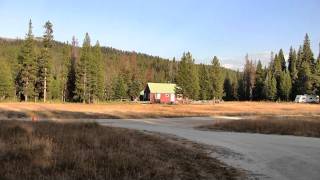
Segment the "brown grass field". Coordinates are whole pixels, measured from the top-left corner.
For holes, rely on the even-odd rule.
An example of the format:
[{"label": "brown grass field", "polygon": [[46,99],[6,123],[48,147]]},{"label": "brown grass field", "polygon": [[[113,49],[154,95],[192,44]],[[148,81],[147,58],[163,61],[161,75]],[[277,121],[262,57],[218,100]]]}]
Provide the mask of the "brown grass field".
[{"label": "brown grass field", "polygon": [[129,104],[121,103],[99,104],[88,105],[86,104],[53,104],[31,103],[0,103],[0,118],[4,119],[27,118],[34,116],[47,119],[62,119],[95,118],[99,119],[104,118],[113,118],[117,119],[126,118],[149,118],[172,117],[204,116],[226,115],[231,116],[257,116],[262,115],[264,116],[291,117],[316,120],[320,119],[320,104],[306,104],[284,103],[252,102],[224,102],[226,103],[199,105],[169,105],[147,104]]},{"label": "brown grass field", "polygon": [[0,179],[16,180],[17,179],[53,179],[99,179],[122,180],[167,180],[222,179],[244,179],[244,174],[233,168],[227,166],[215,159],[210,157],[205,151],[194,145],[186,145],[169,138],[156,135],[151,135],[140,132],[118,128],[104,127],[94,123],[65,123],[43,122],[36,123],[17,121],[0,121]]},{"label": "brown grass field", "polygon": [[[215,119],[214,123],[205,126],[201,126],[200,129],[205,130],[244,132],[271,134],[292,135],[314,137],[320,137],[320,104],[314,104],[277,103],[266,102],[227,102],[219,104],[177,105],[143,104],[133,103],[87,104],[55,104],[33,103],[0,103],[0,119],[21,119],[26,120],[30,119],[43,120],[57,120],[62,121],[70,119],[74,120],[79,119],[104,119],[143,118],[178,117],[205,116],[211,116]],[[240,120],[219,119],[219,116],[230,116],[239,117]]]}]

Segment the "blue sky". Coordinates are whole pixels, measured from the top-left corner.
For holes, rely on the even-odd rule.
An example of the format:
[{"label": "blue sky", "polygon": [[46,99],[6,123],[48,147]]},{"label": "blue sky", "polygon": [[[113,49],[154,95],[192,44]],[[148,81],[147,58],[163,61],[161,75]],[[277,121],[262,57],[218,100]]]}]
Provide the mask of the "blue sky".
[{"label": "blue sky", "polygon": [[42,27],[45,21],[49,20],[53,23],[55,39],[61,41],[69,41],[74,34],[82,42],[85,32],[89,32],[93,42],[99,40],[102,45],[109,46],[124,50],[142,52],[167,58],[175,56],[179,58],[184,51],[190,51],[198,63],[209,63],[211,58],[215,55],[219,56],[223,65],[235,68],[241,67],[244,55],[248,53],[254,58],[268,59],[271,51],[278,51],[281,47],[287,52],[290,46],[298,47],[302,43],[305,33],[309,33],[315,54],[318,55],[318,45],[320,41],[320,33],[319,12],[320,0],[213,0],[113,0],[70,1],[64,0],[23,0],[0,0],[0,37],[24,37],[27,30],[28,19],[32,18],[35,35],[40,36],[43,31]]}]

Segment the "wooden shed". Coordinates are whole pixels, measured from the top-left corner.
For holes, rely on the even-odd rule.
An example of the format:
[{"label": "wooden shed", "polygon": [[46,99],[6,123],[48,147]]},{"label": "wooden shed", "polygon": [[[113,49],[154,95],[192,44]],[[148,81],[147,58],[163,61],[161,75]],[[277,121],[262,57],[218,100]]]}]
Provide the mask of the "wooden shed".
[{"label": "wooden shed", "polygon": [[143,98],[145,101],[149,101],[152,103],[175,103],[176,101],[176,94],[175,92],[176,88],[176,84],[166,83],[147,83],[147,84],[144,90],[144,94]]}]

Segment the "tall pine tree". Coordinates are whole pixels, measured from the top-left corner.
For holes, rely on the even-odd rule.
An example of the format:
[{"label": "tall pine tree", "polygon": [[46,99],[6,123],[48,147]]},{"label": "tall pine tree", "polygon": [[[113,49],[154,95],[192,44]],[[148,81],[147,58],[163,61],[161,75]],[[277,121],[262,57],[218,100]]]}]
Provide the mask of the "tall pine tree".
[{"label": "tall pine tree", "polygon": [[199,69],[199,80],[200,88],[199,99],[202,100],[208,100],[210,97],[210,82],[208,70],[205,64],[200,64]]},{"label": "tall pine tree", "polygon": [[283,70],[280,76],[280,96],[282,100],[284,100],[288,101],[290,98],[292,87],[292,83],[290,74],[286,69],[284,72]]},{"label": "tall pine tree", "polygon": [[276,99],[277,95],[277,82],[275,77],[273,73],[269,70],[266,77],[264,84],[264,91],[263,91],[266,98],[267,99],[272,101]]},{"label": "tall pine tree", "polygon": [[282,49],[280,49],[278,56],[278,58],[280,62],[281,66],[281,70],[283,71],[287,69],[286,66],[286,61],[284,55],[284,53]]},{"label": "tall pine tree", "polygon": [[249,58],[248,53],[245,58],[246,63],[245,61],[243,76],[244,86],[245,99],[248,100],[252,100],[253,98],[253,91],[255,84],[256,77],[255,79],[256,71],[256,67],[252,60],[249,60]]},{"label": "tall pine tree", "polygon": [[222,98],[224,94],[223,90],[224,84],[224,78],[222,72],[221,66],[219,60],[216,56],[214,56],[211,67],[210,72],[212,84],[212,95],[213,99],[218,99],[218,100],[222,99]]},{"label": "tall pine tree", "polygon": [[69,45],[64,43],[62,52],[63,56],[63,61],[61,65],[60,64],[61,73],[60,71],[61,87],[61,100],[62,102],[66,102],[68,99],[68,76],[70,68],[71,62],[71,49]]},{"label": "tall pine tree", "polygon": [[88,83],[90,84],[90,101],[91,103],[98,100],[99,99],[104,99],[105,79],[105,74],[103,71],[104,64],[103,64],[101,48],[99,42],[97,41],[95,46],[93,48],[92,58],[90,62],[89,61],[90,74],[90,78]]},{"label": "tall pine tree", "polygon": [[52,48],[53,42],[53,31],[52,27],[53,27],[52,23],[49,21],[47,21],[44,26],[45,30],[43,37],[43,43],[42,41],[43,47],[42,46],[41,51],[37,64],[37,78],[36,89],[38,98],[43,99],[44,102],[46,102],[47,96],[48,86],[50,78],[51,73],[50,72],[50,64],[52,57],[50,50]]},{"label": "tall pine tree", "polygon": [[190,52],[186,53],[184,53],[179,64],[179,68],[178,72],[177,83],[184,97],[194,99],[198,99],[199,92],[200,86],[199,88],[199,83],[198,74],[194,61]]},{"label": "tall pine tree", "polygon": [[30,98],[35,97],[36,72],[36,58],[34,41],[34,37],[32,31],[32,23],[30,19],[29,23],[29,27],[27,35],[26,33],[26,38],[23,45],[19,56],[18,59],[19,68],[16,80],[17,86],[17,92],[18,96],[21,100],[28,101],[29,99]]},{"label": "tall pine tree", "polygon": [[259,59],[256,70],[256,73],[255,78],[256,76],[255,82],[255,86],[253,92],[254,101],[255,100],[260,100],[264,99],[263,91],[264,85],[264,77],[265,75],[264,70],[263,70],[261,61]]},{"label": "tall pine tree", "polygon": [[298,95],[298,83],[297,85],[298,74],[297,63],[298,65],[297,55],[296,51],[291,47],[290,49],[288,61],[288,69],[290,73],[292,84],[291,100],[295,99],[296,95]]},{"label": "tall pine tree", "polygon": [[91,88],[89,83],[90,77],[90,68],[89,63],[92,59],[91,48],[90,38],[88,33],[86,33],[82,48],[81,55],[79,63],[77,63],[76,74],[76,92],[75,90],[76,95],[76,99],[84,103],[89,103],[90,99],[90,88]]},{"label": "tall pine tree", "polygon": [[290,73],[292,80],[295,80],[297,77],[297,57],[296,52],[291,46],[290,49],[288,61],[288,69]]},{"label": "tall pine tree", "polygon": [[10,98],[14,97],[14,82],[12,77],[12,73],[9,65],[7,65],[1,58],[0,63],[0,75],[1,73],[0,80],[0,101]]},{"label": "tall pine tree", "polygon": [[114,99],[118,100],[122,100],[126,98],[127,96],[127,88],[128,88],[124,81],[124,79],[122,75],[121,75],[116,79],[114,89]]},{"label": "tall pine tree", "polygon": [[225,91],[224,98],[222,99],[229,101],[233,100],[234,99],[233,94],[233,89],[232,82],[231,78],[229,74],[227,74],[225,79],[224,82],[224,93]]},{"label": "tall pine tree", "polygon": [[76,72],[78,61],[79,56],[78,51],[78,46],[76,38],[73,35],[72,41],[71,52],[70,63],[66,62],[65,62],[68,66],[67,85],[66,97],[67,101],[71,102],[78,101],[78,98],[76,94]]},{"label": "tall pine tree", "polygon": [[309,63],[305,61],[303,61],[301,67],[298,72],[298,77],[296,85],[297,86],[297,90],[298,94],[311,94],[313,93],[313,89],[311,69]]},{"label": "tall pine tree", "polygon": [[308,63],[306,64],[310,66],[312,72],[313,72],[314,64],[314,58],[313,53],[311,49],[310,40],[308,34],[306,34],[303,45],[302,54],[302,62]]}]

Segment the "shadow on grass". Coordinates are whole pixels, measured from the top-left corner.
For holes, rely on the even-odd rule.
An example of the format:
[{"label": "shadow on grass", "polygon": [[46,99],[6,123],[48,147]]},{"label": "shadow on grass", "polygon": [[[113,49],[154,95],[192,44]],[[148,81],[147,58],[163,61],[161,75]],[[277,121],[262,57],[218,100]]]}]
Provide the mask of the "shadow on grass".
[{"label": "shadow on grass", "polygon": [[22,111],[14,111],[0,108],[0,118],[5,120],[24,119],[30,119],[34,117],[41,120],[46,120],[59,119],[63,120],[70,119],[126,119],[130,118],[132,119],[155,118],[168,118],[189,117],[193,117],[195,116],[200,117],[206,115],[200,114],[176,114],[172,114],[164,112],[134,112],[130,111],[126,112],[114,111],[108,113],[106,112],[102,113],[90,112],[78,112],[58,110],[51,110],[49,109],[37,111],[30,111],[26,110]]},{"label": "shadow on grass", "polygon": [[31,119],[32,117],[36,117],[39,119],[43,119],[47,120],[54,119],[120,119],[121,117],[119,116],[103,113],[80,112],[64,111],[49,110],[43,111],[27,111],[23,112],[4,110],[0,109],[0,118],[5,119]]}]

